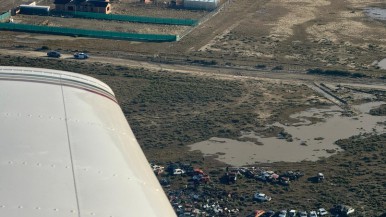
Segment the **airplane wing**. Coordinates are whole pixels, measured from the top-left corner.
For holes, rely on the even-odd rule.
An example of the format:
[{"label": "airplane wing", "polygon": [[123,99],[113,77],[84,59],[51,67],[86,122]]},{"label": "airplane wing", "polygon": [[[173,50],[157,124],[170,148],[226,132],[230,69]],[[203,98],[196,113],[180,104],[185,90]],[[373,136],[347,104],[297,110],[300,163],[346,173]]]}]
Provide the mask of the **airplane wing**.
[{"label": "airplane wing", "polygon": [[45,69],[0,66],[0,216],[9,217],[84,217],[88,216],[103,217],[176,216],[166,196],[148,163],[111,90],[106,84],[87,76],[61,71]]}]

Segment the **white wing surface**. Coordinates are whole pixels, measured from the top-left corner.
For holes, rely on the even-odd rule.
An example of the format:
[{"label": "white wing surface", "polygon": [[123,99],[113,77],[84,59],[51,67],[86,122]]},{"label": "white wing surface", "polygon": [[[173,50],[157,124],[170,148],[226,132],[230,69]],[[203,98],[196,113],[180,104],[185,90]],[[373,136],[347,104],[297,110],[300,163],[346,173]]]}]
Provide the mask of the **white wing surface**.
[{"label": "white wing surface", "polygon": [[84,217],[88,216],[103,217],[176,216],[169,202],[151,169],[120,108],[111,89],[105,84],[93,78],[73,73],[44,69],[16,67],[0,67],[0,216],[9,217]]}]

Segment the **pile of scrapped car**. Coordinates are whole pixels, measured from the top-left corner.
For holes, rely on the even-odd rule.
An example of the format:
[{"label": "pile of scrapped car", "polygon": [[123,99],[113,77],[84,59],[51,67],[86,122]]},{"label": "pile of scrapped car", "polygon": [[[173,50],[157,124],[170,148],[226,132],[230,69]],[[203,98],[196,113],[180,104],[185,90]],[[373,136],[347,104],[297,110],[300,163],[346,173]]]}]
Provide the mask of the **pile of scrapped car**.
[{"label": "pile of scrapped car", "polygon": [[[165,188],[170,201],[178,216],[237,216],[241,213],[237,206],[240,202],[252,200],[259,202],[268,202],[272,200],[271,197],[262,192],[255,192],[252,194],[240,194],[236,192],[228,192],[223,189],[215,186],[216,180],[211,182],[208,174],[203,170],[199,168],[194,168],[190,163],[169,163],[166,167],[155,164],[151,164],[151,168],[158,177],[161,183]],[[227,182],[237,182],[237,177],[242,176],[247,178],[274,184],[289,185],[290,182],[297,180],[304,175],[301,171],[287,171],[280,174],[268,169],[263,168],[245,167],[231,168],[227,167],[225,175],[219,181],[223,183],[225,176]],[[287,210],[273,211],[256,210],[249,216],[262,216],[269,217],[273,216],[282,217],[296,217],[341,216],[347,216],[355,211],[354,209],[345,205],[337,205],[328,211],[323,208],[310,211],[298,211],[294,209]],[[182,181],[187,183],[185,186],[178,189],[171,189],[171,180]],[[318,173],[314,178],[319,182],[324,181],[324,174]],[[186,177],[183,179],[174,177]]]},{"label": "pile of scrapped car", "polygon": [[170,201],[178,216],[237,216],[239,212],[239,208],[231,207],[230,206],[227,200],[228,196],[226,192],[222,191],[219,189],[213,188],[197,189],[188,187],[188,188],[181,190],[171,190],[167,191],[168,196]]},{"label": "pile of scrapped car", "polygon": [[173,176],[180,176],[178,175],[191,177],[190,181],[191,181],[195,184],[205,184],[209,182],[210,178],[208,174],[206,173],[201,169],[192,167],[192,165],[191,164],[181,163],[171,163],[167,166],[166,170],[164,166],[156,165],[158,164],[151,163],[150,165],[154,173],[158,176],[165,176],[161,178],[160,177],[160,181],[161,185],[166,186],[170,184],[170,180],[166,177]]},{"label": "pile of scrapped car", "polygon": [[316,210],[308,211],[310,212],[304,211],[298,211],[294,209],[288,210],[284,210],[284,209],[277,212],[271,210],[267,211],[261,210],[256,210],[251,214],[247,217],[271,217],[275,216],[280,217],[322,217],[332,216],[341,217],[347,216],[351,214],[355,211],[352,207],[345,205],[337,205],[332,208],[331,208],[329,213],[325,208],[320,208],[315,211]]},{"label": "pile of scrapped car", "polygon": [[279,184],[287,186],[289,185],[291,181],[294,181],[305,175],[301,172],[299,171],[293,172],[295,171],[287,171],[279,175],[273,171],[264,169],[263,168],[247,167],[240,167],[238,168],[227,168],[227,170],[223,178],[223,180],[229,184],[235,183],[237,181],[237,177],[240,175],[246,176],[244,177],[248,178],[258,180],[263,182],[275,184]]}]

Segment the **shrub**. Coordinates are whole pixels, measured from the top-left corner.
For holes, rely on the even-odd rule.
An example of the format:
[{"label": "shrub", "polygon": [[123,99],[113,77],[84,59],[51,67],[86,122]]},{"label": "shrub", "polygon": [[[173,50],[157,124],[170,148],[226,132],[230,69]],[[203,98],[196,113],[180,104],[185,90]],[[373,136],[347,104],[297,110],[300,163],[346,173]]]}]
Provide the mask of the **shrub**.
[{"label": "shrub", "polygon": [[284,68],[284,67],[280,65],[279,66],[275,66],[275,67],[271,69],[273,70],[283,70]]},{"label": "shrub", "polygon": [[260,69],[266,68],[266,65],[262,64],[257,64],[255,67],[255,68]]}]

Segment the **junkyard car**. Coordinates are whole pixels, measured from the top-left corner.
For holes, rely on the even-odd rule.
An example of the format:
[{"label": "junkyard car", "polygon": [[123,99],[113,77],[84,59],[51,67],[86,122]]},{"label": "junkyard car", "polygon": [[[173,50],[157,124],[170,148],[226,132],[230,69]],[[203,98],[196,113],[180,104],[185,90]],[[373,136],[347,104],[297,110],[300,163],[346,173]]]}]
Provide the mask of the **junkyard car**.
[{"label": "junkyard car", "polygon": [[254,195],[254,200],[261,201],[261,202],[270,201],[271,199],[272,198],[266,195],[267,194],[259,193],[259,192]]},{"label": "junkyard car", "polygon": [[308,217],[308,215],[306,211],[300,211],[299,213],[299,217]]},{"label": "junkyard car", "polygon": [[287,215],[287,211],[285,210],[281,210],[279,213],[278,217],[286,217]]},{"label": "junkyard car", "polygon": [[327,209],[321,208],[318,209],[318,213],[321,217],[322,216],[328,215],[328,212],[325,210]]},{"label": "junkyard car", "polygon": [[313,217],[318,217],[316,211],[310,211],[310,215],[308,216]]}]

